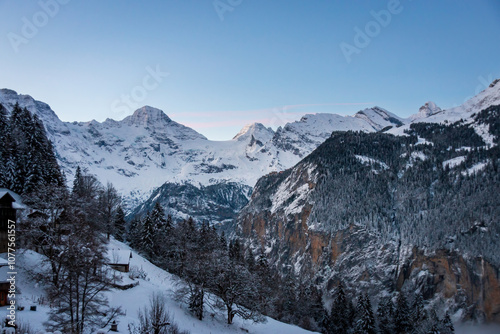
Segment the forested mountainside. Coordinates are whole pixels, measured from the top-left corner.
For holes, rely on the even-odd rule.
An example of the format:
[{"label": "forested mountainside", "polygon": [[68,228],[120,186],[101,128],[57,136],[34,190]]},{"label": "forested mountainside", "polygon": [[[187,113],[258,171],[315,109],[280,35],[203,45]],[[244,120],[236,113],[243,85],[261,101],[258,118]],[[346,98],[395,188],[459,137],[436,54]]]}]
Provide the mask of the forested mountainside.
[{"label": "forested mountainside", "polygon": [[[366,291],[378,298],[399,290],[421,291],[429,304],[441,303],[463,319],[482,319],[500,321],[500,221],[500,202],[499,149],[500,108],[497,104],[453,123],[415,123],[407,126],[402,137],[384,133],[334,132],[329,139],[293,168],[281,173],[273,173],[260,179],[254,189],[250,203],[243,209],[239,217],[235,232],[255,248],[264,248],[274,264],[286,272],[292,268],[296,275],[309,277],[327,290],[331,290],[341,281],[349,292]],[[477,128],[485,129],[479,136]]]}]

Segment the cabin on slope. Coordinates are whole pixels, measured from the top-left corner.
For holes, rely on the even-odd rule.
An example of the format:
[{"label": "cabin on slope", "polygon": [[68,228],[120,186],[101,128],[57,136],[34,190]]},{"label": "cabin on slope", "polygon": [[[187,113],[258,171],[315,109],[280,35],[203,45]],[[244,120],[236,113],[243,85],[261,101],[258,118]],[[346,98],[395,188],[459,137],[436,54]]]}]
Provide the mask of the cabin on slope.
[{"label": "cabin on slope", "polygon": [[0,253],[6,253],[8,250],[8,229],[9,221],[16,221],[17,215],[17,210],[24,209],[26,208],[22,202],[21,197],[12,191],[8,189],[4,188],[0,188]]},{"label": "cabin on slope", "polygon": [[107,255],[108,262],[107,263],[110,267],[118,271],[128,273],[130,270],[130,260],[132,257],[132,252],[129,250],[113,249],[109,249]]}]

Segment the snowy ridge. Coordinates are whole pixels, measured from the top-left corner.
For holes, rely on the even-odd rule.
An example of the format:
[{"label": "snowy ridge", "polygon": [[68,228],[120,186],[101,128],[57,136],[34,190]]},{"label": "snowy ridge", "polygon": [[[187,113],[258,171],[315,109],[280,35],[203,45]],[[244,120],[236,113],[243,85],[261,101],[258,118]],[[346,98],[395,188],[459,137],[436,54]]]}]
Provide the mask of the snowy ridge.
[{"label": "snowy ridge", "polygon": [[[364,119],[359,117],[330,114],[305,115],[300,121],[287,124],[275,132],[259,123],[254,123],[246,126],[230,141],[211,141],[194,130],[172,120],[161,109],[145,106],[137,110],[131,115],[119,121],[108,119],[102,123],[94,120],[87,122],[62,122],[47,104],[34,100],[31,96],[18,94],[12,90],[2,89],[0,93],[0,102],[10,112],[16,103],[39,115],[46,127],[49,139],[53,142],[58,160],[67,175],[68,183],[72,181],[74,171],[78,165],[99,178],[103,183],[112,182],[125,198],[129,208],[133,208],[145,200],[154,189],[167,182],[180,184],[189,183],[197,187],[229,182],[233,182],[252,187],[261,176],[272,172],[284,170],[294,165],[311,152],[331,135],[332,131],[344,131],[348,130],[372,132],[387,125],[387,119],[379,125],[375,116]],[[369,115],[368,108],[364,113]]]},{"label": "snowy ridge", "polygon": [[252,123],[243,127],[237,135],[232,140],[246,140],[254,136],[255,140],[258,140],[265,143],[272,139],[274,132],[271,128],[266,128],[263,124],[259,123]]},{"label": "snowy ridge", "polygon": [[354,116],[365,121],[372,126],[375,131],[379,131],[386,127],[391,126],[400,126],[404,124],[405,120],[393,114],[382,108],[376,106],[376,107],[366,109],[359,112]]},{"label": "snowy ridge", "polygon": [[[410,122],[398,128],[391,129],[387,132],[396,135],[404,135],[404,131],[408,129],[412,123],[416,123],[420,122],[425,123],[453,123],[460,120],[463,120],[467,123],[472,123],[474,115],[482,110],[494,105],[500,105],[500,80],[495,80],[484,90],[477,95],[469,99],[462,105],[441,111],[441,109],[431,102],[426,103],[420,110],[418,113],[409,117]],[[479,124],[473,124],[476,131],[483,139],[487,144],[492,144],[491,137],[488,131],[483,129]]]},{"label": "snowy ridge", "polygon": [[320,114],[308,114],[302,117],[301,120],[287,124],[283,127],[278,128],[273,139],[273,145],[286,152],[292,152],[296,155],[302,158],[311,152],[328,138],[330,137],[332,132],[337,131],[349,131],[376,132],[388,126],[397,126],[402,124],[400,118],[378,107],[373,107],[375,108],[362,110],[353,116],[345,116],[334,114],[318,113]]},{"label": "snowy ridge", "polygon": [[[261,176],[274,172],[280,172],[295,165],[325,141],[335,131],[350,131],[375,132],[388,129],[388,133],[403,136],[412,123],[421,122],[439,123],[463,120],[472,124],[474,114],[492,105],[500,104],[500,82],[495,80],[487,89],[460,106],[443,111],[432,102],[428,102],[414,115],[407,119],[403,119],[380,107],[364,109],[352,116],[322,113],[318,114],[307,114],[297,121],[286,124],[275,131],[259,123],[248,124],[230,141],[211,141],[196,131],[172,120],[162,110],[147,106],[138,109],[133,114],[120,121],[108,119],[101,123],[94,120],[89,122],[62,122],[47,104],[34,100],[30,95],[21,95],[9,89],[0,89],[0,103],[10,111],[16,103],[39,115],[47,130],[49,139],[53,142],[58,160],[66,174],[68,182],[72,181],[74,171],[78,165],[95,175],[104,183],[112,182],[125,199],[131,209],[144,201],[154,189],[167,182],[180,184],[189,183],[197,187],[229,182],[233,182],[252,187]],[[484,125],[473,123],[473,127],[489,146],[494,145],[492,136]],[[423,140],[419,144],[430,143]]]},{"label": "snowy ridge", "polygon": [[[311,164],[303,167],[302,169],[292,172],[280,185],[271,198],[272,205],[269,211],[273,214],[283,208],[285,215],[300,213],[306,203],[306,200],[314,187],[312,185],[316,182],[317,174],[315,172],[316,166]],[[306,183],[302,183],[303,179],[310,181]],[[298,177],[299,173],[302,177]]]}]

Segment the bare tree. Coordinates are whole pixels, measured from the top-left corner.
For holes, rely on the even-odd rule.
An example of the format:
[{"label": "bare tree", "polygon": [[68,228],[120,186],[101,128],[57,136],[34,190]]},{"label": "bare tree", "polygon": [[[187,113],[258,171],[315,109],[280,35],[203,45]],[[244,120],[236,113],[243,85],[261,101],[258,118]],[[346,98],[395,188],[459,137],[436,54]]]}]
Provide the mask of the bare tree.
[{"label": "bare tree", "polygon": [[105,232],[109,241],[110,235],[114,233],[114,222],[117,211],[121,204],[121,199],[116,190],[112,184],[108,182],[105,188],[99,191],[98,202],[98,209],[103,231]]},{"label": "bare tree", "polygon": [[73,224],[73,229],[69,235],[64,236],[59,249],[57,260],[61,268],[59,280],[57,286],[48,279],[47,293],[51,303],[55,306],[50,313],[49,321],[45,324],[51,329],[62,329],[66,332],[80,334],[89,326],[93,328],[100,328],[104,327],[117,316],[121,314],[121,310],[117,308],[110,308],[107,300],[103,293],[110,290],[112,279],[109,270],[105,263],[105,247],[102,239],[89,225],[81,224]]},{"label": "bare tree", "polygon": [[160,293],[153,293],[150,298],[149,305],[140,310],[138,314],[139,322],[138,326],[129,323],[129,333],[134,334],[189,334],[189,332],[179,330],[176,324],[174,324],[165,304],[165,296]]}]

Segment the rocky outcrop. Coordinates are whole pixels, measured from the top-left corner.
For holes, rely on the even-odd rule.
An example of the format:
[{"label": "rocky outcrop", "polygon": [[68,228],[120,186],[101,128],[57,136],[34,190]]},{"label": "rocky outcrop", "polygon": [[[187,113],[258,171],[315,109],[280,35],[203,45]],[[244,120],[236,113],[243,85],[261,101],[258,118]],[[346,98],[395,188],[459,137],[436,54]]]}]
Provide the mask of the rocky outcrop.
[{"label": "rocky outcrop", "polygon": [[483,318],[487,321],[500,323],[500,274],[499,269],[493,266],[482,258],[467,259],[457,253],[444,250],[439,250],[431,254],[427,254],[414,248],[402,268],[397,278],[397,288],[402,288],[406,281],[413,280],[415,284],[423,294],[425,299],[429,299],[438,294],[447,299],[452,299],[456,305],[464,304],[468,306],[463,318]]},{"label": "rocky outcrop", "polygon": [[409,291],[420,291],[428,302],[446,301],[451,312],[460,312],[463,320],[479,320],[500,323],[500,273],[498,269],[480,257],[468,259],[458,253],[440,249],[430,254],[416,248],[398,251],[397,243],[380,244],[376,236],[359,227],[353,226],[347,229],[330,234],[310,230],[306,223],[311,207],[305,207],[301,213],[286,221],[268,212],[256,214],[250,213],[240,217],[241,236],[249,240],[256,240],[259,247],[267,248],[272,259],[276,259],[275,265],[283,267],[292,264],[296,273],[310,277],[320,284],[328,291],[333,290],[341,280],[350,292],[366,291],[376,300],[383,293],[405,289]]}]

